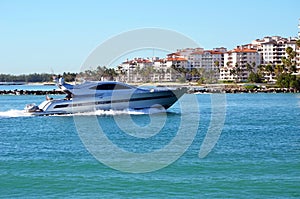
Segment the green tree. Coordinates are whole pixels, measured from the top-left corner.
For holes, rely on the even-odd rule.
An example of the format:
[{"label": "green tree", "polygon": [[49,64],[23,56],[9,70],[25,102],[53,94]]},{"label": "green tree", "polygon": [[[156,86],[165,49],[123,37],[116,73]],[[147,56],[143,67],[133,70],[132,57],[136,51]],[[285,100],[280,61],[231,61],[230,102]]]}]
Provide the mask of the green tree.
[{"label": "green tree", "polygon": [[278,76],[284,72],[284,65],[277,64],[275,67],[274,71],[276,75],[277,76]]},{"label": "green tree", "polygon": [[250,63],[246,63],[246,70],[250,73],[253,71],[254,67],[249,64]]},{"label": "green tree", "polygon": [[219,61],[215,61],[214,64],[215,68],[217,68],[217,71],[220,72],[220,62]]},{"label": "green tree", "polygon": [[297,47],[300,48],[300,40],[299,38],[296,42]]},{"label": "green tree", "polygon": [[277,79],[277,82],[276,82],[279,87],[284,88],[293,88],[299,90],[300,90],[300,78],[297,78],[296,76],[289,73],[283,73],[279,75]]},{"label": "green tree", "polygon": [[[282,64],[283,70],[282,69],[282,68],[278,66],[278,73],[279,75],[277,77],[277,85],[280,87],[290,88],[294,88],[299,90],[299,78],[292,74],[297,71],[296,65],[296,61],[295,63],[294,59],[296,56],[296,52],[291,47],[287,47],[286,49],[287,57],[283,57],[282,60],[283,66]],[[298,39],[296,43],[298,47],[299,44],[300,42]]]},{"label": "green tree", "polygon": [[258,73],[256,73],[252,71],[253,72],[250,72],[248,79],[249,82],[257,83],[261,83],[262,82],[262,78],[260,74]]},{"label": "green tree", "polygon": [[293,59],[296,57],[296,53],[293,49],[292,47],[288,47],[286,48],[286,52],[288,55],[287,59],[285,56],[284,58],[283,56],[282,61],[287,70],[287,71],[291,73],[296,72],[296,63]]}]

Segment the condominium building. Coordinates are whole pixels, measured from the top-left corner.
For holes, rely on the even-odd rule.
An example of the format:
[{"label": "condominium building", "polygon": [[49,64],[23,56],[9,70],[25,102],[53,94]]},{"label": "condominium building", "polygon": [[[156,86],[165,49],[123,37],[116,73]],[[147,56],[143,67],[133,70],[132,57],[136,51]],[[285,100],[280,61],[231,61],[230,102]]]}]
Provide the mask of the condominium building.
[{"label": "condominium building", "polygon": [[166,58],[160,59],[157,57],[151,59],[147,58],[148,59],[140,58],[135,58],[131,60],[125,60],[122,64],[118,66],[120,73],[124,74],[122,77],[120,74],[119,80],[126,82],[131,82],[164,81],[175,81],[178,75],[171,69],[176,68],[188,68],[188,60],[182,56],[176,53],[168,54]]},{"label": "condominium building", "polygon": [[236,49],[229,51],[224,54],[224,60],[225,66],[223,66],[220,70],[220,80],[228,80],[245,81],[247,80],[251,71],[256,71],[257,67],[260,63],[261,61],[260,56],[257,51],[258,50],[248,48],[244,48],[239,46]]},{"label": "condominium building", "polygon": [[188,59],[184,56],[177,52],[178,53],[172,53],[167,55],[166,60],[166,61],[171,62],[171,66],[177,68],[182,68],[189,69],[189,63]]},{"label": "condominium building", "polygon": [[296,62],[297,74],[300,75],[300,46],[298,47],[297,45],[296,50]]},{"label": "condominium building", "polygon": [[205,50],[202,48],[187,48],[178,50],[176,53],[181,56],[187,59],[188,61],[187,69],[191,70],[191,69],[195,68],[196,69],[203,68],[208,71],[213,70],[219,71],[219,67],[225,66],[224,65],[224,54],[227,50],[226,48],[222,47],[218,48],[214,48],[213,50]]},{"label": "condominium building", "polygon": [[202,48],[185,48],[183,49],[178,49],[176,53],[177,54],[180,56],[181,56],[187,59],[187,60],[191,60],[193,58],[192,54],[195,53],[201,53],[205,50]]},{"label": "condominium building", "polygon": [[[296,43],[296,54],[297,52],[296,59],[297,73],[299,76],[300,74],[300,47],[299,45],[298,47]],[[298,40],[300,40],[300,20],[299,18],[298,29]]]},{"label": "condominium building", "polygon": [[278,36],[274,36],[270,37],[265,37],[262,39],[257,39],[253,41],[252,42],[253,47],[256,48],[262,59],[260,63],[265,65],[270,64],[274,66],[283,64],[282,63],[282,58],[288,56],[286,52],[286,47],[290,47],[294,50],[296,50],[296,42],[297,38],[285,38]]},{"label": "condominium building", "polygon": [[141,70],[145,70],[147,68],[152,67],[153,63],[151,59],[147,58],[148,59],[142,58],[135,58],[131,60],[126,59],[128,60],[125,61],[120,65],[118,67],[121,73],[126,74],[123,76],[119,78],[121,78],[120,81],[129,82],[142,82],[143,80],[140,74]]}]

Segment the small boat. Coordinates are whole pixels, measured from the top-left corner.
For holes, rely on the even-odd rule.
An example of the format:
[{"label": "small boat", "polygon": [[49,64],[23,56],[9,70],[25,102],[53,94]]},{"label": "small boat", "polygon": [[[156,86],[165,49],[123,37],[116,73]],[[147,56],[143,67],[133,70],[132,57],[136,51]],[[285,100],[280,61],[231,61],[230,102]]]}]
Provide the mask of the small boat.
[{"label": "small boat", "polygon": [[137,87],[123,83],[114,81],[88,81],[77,85],[72,85],[65,83],[58,84],[58,86],[67,96],[62,99],[53,99],[46,96],[46,100],[39,105],[31,104],[26,105],[25,112],[35,115],[71,114],[73,113],[90,112],[100,110],[134,110],[150,108],[162,108],[167,109],[173,105],[187,90],[186,88],[169,88],[161,87],[147,88]]}]

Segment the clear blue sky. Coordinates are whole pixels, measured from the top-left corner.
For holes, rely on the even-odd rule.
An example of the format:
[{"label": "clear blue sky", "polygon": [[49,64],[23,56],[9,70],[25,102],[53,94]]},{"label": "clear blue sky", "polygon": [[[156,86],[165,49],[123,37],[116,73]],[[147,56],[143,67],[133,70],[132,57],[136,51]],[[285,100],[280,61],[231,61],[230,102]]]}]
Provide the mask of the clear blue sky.
[{"label": "clear blue sky", "polygon": [[8,0],[0,0],[0,73],[18,74],[39,73],[50,73],[52,69],[55,73],[70,72],[78,72],[81,65],[94,48],[106,40],[117,34],[134,29],[148,27],[157,27],[177,31],[193,39],[206,49],[222,46],[231,49],[238,45],[248,43],[255,39],[275,35],[286,37],[297,36],[300,2],[299,0],[253,0],[249,1],[235,0],[204,1],[200,0],[190,1],[162,0],[115,1],[117,0],[93,1],[68,1],[60,0],[38,1],[26,0],[22,1]]}]

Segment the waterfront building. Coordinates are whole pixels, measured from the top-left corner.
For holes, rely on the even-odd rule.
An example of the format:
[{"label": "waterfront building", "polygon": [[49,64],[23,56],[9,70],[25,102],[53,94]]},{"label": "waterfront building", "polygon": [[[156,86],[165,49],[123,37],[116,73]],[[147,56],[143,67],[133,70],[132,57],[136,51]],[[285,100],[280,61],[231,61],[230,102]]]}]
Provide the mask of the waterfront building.
[{"label": "waterfront building", "polygon": [[[181,64],[179,59],[178,57],[176,61],[176,58],[165,58],[161,59],[157,59],[153,61],[154,72],[153,76],[152,81],[163,81],[167,82],[170,81],[174,81],[176,80],[176,76],[174,72],[172,67],[176,65],[177,63],[177,67],[180,67]],[[178,65],[177,62],[177,61],[179,61]],[[184,59],[183,61],[185,61]]]},{"label": "waterfront building", "polygon": [[[299,45],[298,47],[296,43],[296,54],[297,52],[296,56],[296,60],[297,74],[300,75],[300,47]],[[300,40],[300,20],[299,18],[298,29],[298,40]]]},{"label": "waterfront building", "polygon": [[184,56],[177,52],[178,53],[174,53],[168,54],[166,60],[172,63],[171,66],[175,68],[180,68],[189,69],[190,67],[189,60]]},{"label": "waterfront building", "polygon": [[[287,55],[286,50],[289,46],[290,47],[295,51],[297,51],[296,46],[296,44],[297,38],[291,38],[293,37],[286,38],[278,36],[268,36],[261,39],[257,39],[253,41],[252,42],[253,47],[256,48],[261,57],[261,64],[265,66],[271,66],[267,68],[272,67],[272,71],[265,71],[264,74],[264,79],[268,81],[275,81],[274,79],[276,75],[274,71],[275,71],[275,68],[283,64],[282,62],[282,58],[287,57],[288,57],[288,53]],[[295,57],[292,61],[298,62],[297,61],[298,57]]]},{"label": "waterfront building", "polygon": [[193,60],[193,56],[194,58],[193,54],[196,53],[196,54],[199,53],[203,53],[204,51],[204,49],[202,48],[185,48],[183,49],[178,49],[176,53],[176,54],[185,58],[190,61]]},{"label": "waterfront building", "polygon": [[300,75],[300,45],[299,48],[297,45],[296,47],[296,61],[297,75]]},{"label": "waterfront building", "polygon": [[224,66],[224,54],[227,50],[226,48],[222,47],[218,48],[214,48],[213,50],[205,50],[202,48],[189,48],[178,50],[176,53],[181,56],[187,59],[187,63],[186,68],[190,71],[194,69],[204,69],[206,72],[211,74],[215,79],[219,79],[219,74],[220,68]]},{"label": "waterfront building", "polygon": [[120,76],[118,80],[120,81],[133,83],[142,82],[158,82],[175,81],[178,77],[179,74],[174,71],[173,68],[187,68],[189,62],[184,57],[179,55],[175,53],[167,54],[167,57],[162,59],[155,57],[151,59],[147,58],[148,59],[140,58],[135,58],[131,60],[127,60],[118,66],[119,71]]},{"label": "waterfront building", "polygon": [[128,60],[128,59],[118,66],[118,68],[120,72],[118,73],[122,74],[119,80],[125,82],[143,82],[144,80],[142,77],[142,73],[149,68],[152,67],[153,63],[151,59],[147,58],[148,59],[142,58],[135,58],[131,60]]},{"label": "waterfront building", "polygon": [[286,47],[290,47],[294,50],[296,50],[296,42],[297,38],[291,38],[293,37],[285,38],[278,36],[274,36],[270,37],[265,37],[262,39],[257,39],[251,42],[261,56],[262,57],[261,64],[268,65],[266,64],[271,64],[274,66],[282,64],[282,58],[288,56],[286,52]]},{"label": "waterfront building", "polygon": [[248,78],[251,71],[255,71],[257,70],[257,66],[259,65],[261,61],[260,56],[257,51],[257,50],[249,48],[246,48],[239,46],[233,50],[229,51],[224,54],[224,60],[225,66],[221,67],[220,72],[220,76],[219,80],[242,81],[246,81]]},{"label": "waterfront building", "polygon": [[[227,50],[226,48],[222,47],[218,48],[214,48],[213,50],[205,50],[202,48],[189,48],[181,49],[177,50],[176,54],[179,56],[183,57],[188,60],[188,62],[187,69],[192,70],[190,69],[197,68],[195,69],[203,68],[207,70],[215,70],[217,66],[219,67],[224,65],[224,54]],[[218,64],[215,63],[217,62]]]}]

